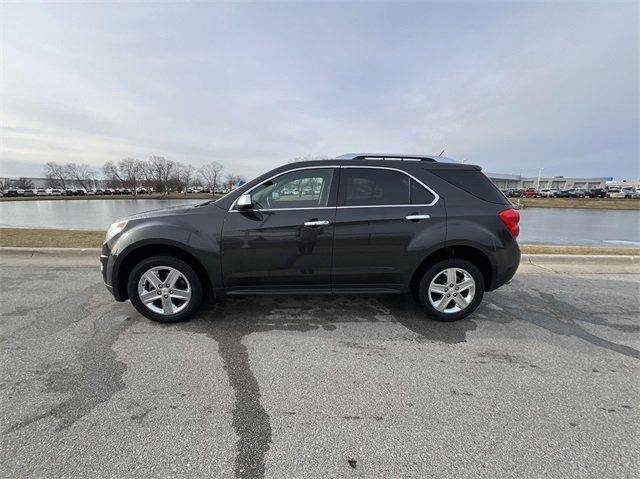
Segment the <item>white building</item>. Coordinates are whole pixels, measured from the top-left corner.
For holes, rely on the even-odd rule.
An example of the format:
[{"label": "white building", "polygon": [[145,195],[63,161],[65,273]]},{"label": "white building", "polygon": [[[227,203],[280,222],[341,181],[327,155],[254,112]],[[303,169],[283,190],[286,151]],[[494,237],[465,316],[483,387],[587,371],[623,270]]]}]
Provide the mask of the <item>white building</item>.
[{"label": "white building", "polygon": [[582,177],[546,176],[541,176],[539,180],[537,176],[532,177],[528,176],[492,173],[485,173],[500,189],[517,188],[532,188],[545,189],[554,188],[561,189],[582,188],[586,189],[599,188],[604,188],[607,180],[603,177],[594,177],[586,178]]}]

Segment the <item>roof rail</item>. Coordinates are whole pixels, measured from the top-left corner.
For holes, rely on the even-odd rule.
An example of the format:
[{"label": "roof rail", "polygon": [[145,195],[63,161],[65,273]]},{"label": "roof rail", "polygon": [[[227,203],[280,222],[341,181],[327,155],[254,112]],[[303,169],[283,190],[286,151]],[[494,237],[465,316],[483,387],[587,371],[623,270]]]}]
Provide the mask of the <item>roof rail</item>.
[{"label": "roof rail", "polygon": [[449,158],[441,157],[437,155],[426,155],[404,154],[373,153],[372,153],[348,153],[335,158],[338,160],[364,160],[368,159],[383,160],[397,160],[404,161],[402,160],[424,161],[437,162],[436,158],[441,158],[445,160]]}]

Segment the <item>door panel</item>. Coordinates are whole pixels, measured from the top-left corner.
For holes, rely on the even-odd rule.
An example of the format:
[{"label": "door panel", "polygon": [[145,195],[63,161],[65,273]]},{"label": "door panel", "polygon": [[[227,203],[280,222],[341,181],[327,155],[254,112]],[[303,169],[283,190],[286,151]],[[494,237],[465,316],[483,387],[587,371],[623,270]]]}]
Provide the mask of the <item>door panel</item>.
[{"label": "door panel", "polygon": [[[430,248],[445,241],[445,220],[444,209],[441,203],[430,207],[403,206],[397,207],[353,208],[339,208],[336,214],[334,240],[334,253],[332,279],[334,287],[351,284],[368,285],[385,285],[391,287],[401,287],[407,283],[417,266],[427,254]],[[429,219],[415,220],[407,220],[406,215],[428,215]]]},{"label": "door panel", "polygon": [[[325,208],[257,211],[244,213],[238,212],[227,212],[222,239],[222,264],[225,288],[295,286],[330,286],[331,260],[335,213],[335,207]],[[304,222],[314,222],[327,221],[328,225],[312,226],[305,226]]]},{"label": "door panel", "polygon": [[332,248],[337,190],[336,168],[319,167],[293,169],[267,180],[249,191],[254,207],[254,211],[240,212],[233,207],[226,215],[222,236],[222,266],[223,280],[226,288],[247,289],[290,287],[323,287],[330,292]]},{"label": "door panel", "polygon": [[356,167],[343,167],[341,171],[338,206],[335,221],[332,281],[334,291],[352,286],[405,289],[416,268],[432,248],[443,243],[445,239],[446,216],[443,201],[416,179],[392,168]]}]

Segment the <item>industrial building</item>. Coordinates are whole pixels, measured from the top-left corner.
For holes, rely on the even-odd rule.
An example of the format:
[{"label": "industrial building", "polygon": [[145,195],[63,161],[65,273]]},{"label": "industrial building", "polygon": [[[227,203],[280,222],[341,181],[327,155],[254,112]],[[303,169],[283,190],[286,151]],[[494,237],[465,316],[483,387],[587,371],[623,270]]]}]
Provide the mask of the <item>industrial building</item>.
[{"label": "industrial building", "polygon": [[555,188],[560,189],[583,188],[581,189],[603,188],[608,185],[606,177],[593,177],[589,178],[556,176],[551,177],[547,176],[534,177],[508,174],[489,173],[484,172],[500,189],[519,188],[524,189],[528,188],[545,189]]},{"label": "industrial building", "polygon": [[[612,181],[612,178],[600,177],[596,177],[586,178],[582,177],[546,176],[541,176],[538,184],[538,176],[533,177],[509,174],[491,173],[485,173],[500,189],[519,188],[523,189],[532,187],[541,189],[556,188],[560,189],[581,188],[587,189],[598,188],[640,188],[640,181],[636,180],[624,180]],[[32,181],[34,188],[48,188],[49,182],[46,178],[38,177],[29,177],[27,179]],[[17,181],[17,178],[0,177],[0,183],[9,187],[14,186]],[[90,181],[92,187],[103,188],[108,186],[106,180],[96,180]],[[76,181],[72,180],[66,180],[67,186],[73,188],[79,188],[80,184]]]}]

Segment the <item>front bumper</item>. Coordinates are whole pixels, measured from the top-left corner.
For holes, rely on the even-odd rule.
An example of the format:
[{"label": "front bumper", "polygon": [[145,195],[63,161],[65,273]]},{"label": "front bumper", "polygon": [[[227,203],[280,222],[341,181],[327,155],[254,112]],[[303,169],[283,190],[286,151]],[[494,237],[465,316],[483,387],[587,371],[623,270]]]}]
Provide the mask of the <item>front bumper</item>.
[{"label": "front bumper", "polygon": [[114,261],[107,243],[103,243],[100,258],[101,267],[100,267],[104,284],[107,289],[113,296],[116,301],[125,301],[120,296],[118,289],[114,284],[113,275],[113,265]]}]

